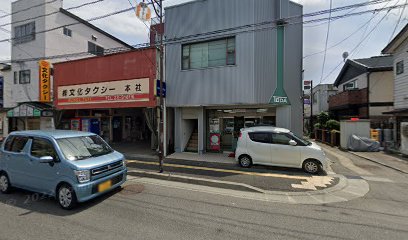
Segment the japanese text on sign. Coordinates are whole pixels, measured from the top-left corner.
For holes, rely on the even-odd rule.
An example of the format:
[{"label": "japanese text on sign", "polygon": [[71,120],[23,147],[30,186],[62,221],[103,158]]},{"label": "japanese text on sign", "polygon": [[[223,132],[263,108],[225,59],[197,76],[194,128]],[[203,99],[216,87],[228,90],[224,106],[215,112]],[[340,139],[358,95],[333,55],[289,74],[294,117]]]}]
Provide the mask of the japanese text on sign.
[{"label": "japanese text on sign", "polygon": [[62,86],[58,87],[58,101],[59,105],[81,104],[98,103],[121,102],[149,101],[149,81],[148,77],[143,79],[138,79],[118,81],[104,82],[88,84]]},{"label": "japanese text on sign", "polygon": [[39,63],[39,71],[40,87],[39,92],[40,90],[40,102],[50,102],[51,100],[50,71],[50,63],[47,61],[41,60]]}]

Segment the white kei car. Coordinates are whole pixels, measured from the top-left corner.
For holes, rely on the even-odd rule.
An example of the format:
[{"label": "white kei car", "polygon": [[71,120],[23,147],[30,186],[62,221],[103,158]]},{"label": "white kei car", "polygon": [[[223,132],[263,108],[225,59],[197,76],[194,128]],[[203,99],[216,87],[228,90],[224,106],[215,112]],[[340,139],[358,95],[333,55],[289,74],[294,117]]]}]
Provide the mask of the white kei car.
[{"label": "white kei car", "polygon": [[327,170],[329,162],[326,157],[324,152],[318,145],[295,135],[290,131],[284,128],[268,127],[253,127],[241,129],[235,154],[236,161],[243,167],[246,168],[250,167],[254,164],[285,167],[302,168],[305,172],[315,174]]}]

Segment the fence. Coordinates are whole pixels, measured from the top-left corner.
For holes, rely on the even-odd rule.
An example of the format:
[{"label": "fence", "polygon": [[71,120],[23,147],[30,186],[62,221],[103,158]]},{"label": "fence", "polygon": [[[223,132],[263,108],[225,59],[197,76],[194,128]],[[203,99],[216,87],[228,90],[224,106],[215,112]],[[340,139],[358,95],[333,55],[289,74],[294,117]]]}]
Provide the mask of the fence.
[{"label": "fence", "polygon": [[335,130],[329,130],[319,129],[315,129],[315,140],[329,145],[333,147],[335,146],[339,146],[340,144],[340,132]]}]

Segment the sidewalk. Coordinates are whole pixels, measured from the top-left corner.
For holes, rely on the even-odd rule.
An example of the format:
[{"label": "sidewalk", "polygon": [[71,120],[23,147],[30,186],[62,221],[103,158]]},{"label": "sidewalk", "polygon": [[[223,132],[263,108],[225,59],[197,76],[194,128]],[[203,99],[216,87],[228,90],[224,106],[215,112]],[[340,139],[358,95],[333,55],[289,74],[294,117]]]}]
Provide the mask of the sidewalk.
[{"label": "sidewalk", "polygon": [[392,169],[399,171],[403,173],[408,174],[408,160],[401,159],[385,153],[383,152],[355,152],[349,151],[349,153],[379,164]]}]

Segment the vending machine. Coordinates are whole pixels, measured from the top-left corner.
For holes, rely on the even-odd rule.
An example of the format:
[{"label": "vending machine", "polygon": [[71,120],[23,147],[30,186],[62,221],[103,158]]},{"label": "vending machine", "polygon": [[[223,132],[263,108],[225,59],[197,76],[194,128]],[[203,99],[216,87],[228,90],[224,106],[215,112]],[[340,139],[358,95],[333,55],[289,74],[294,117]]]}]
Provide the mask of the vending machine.
[{"label": "vending machine", "polygon": [[82,123],[81,129],[85,132],[89,132],[94,133],[98,135],[100,134],[100,123],[99,119],[82,119],[81,123]]},{"label": "vending machine", "polygon": [[73,118],[75,119],[71,119],[70,125],[70,129],[73,130],[77,131],[81,131],[81,119],[79,118]]},{"label": "vending machine", "polygon": [[83,119],[85,118],[81,119],[81,131],[88,132],[90,132],[90,119]]}]

